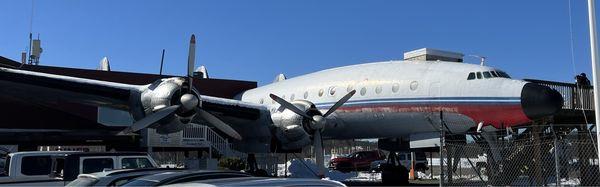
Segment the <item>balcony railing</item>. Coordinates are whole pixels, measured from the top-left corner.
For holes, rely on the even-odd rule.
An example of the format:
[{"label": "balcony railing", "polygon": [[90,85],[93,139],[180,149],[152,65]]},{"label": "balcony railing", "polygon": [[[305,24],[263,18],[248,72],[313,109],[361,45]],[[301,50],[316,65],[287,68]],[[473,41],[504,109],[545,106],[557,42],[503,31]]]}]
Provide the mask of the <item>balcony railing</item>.
[{"label": "balcony railing", "polygon": [[524,79],[527,81],[538,84],[542,85],[547,86],[558,91],[562,95],[564,100],[563,109],[568,110],[594,110],[594,105],[593,86],[581,86],[583,85],[578,86],[574,83],[567,83],[548,81],[542,80],[528,79]]}]

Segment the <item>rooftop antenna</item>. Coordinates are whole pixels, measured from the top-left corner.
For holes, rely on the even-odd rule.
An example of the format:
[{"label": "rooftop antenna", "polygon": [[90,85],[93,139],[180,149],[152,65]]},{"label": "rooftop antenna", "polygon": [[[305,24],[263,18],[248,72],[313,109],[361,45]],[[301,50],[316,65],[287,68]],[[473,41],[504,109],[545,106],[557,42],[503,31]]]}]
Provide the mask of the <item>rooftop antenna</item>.
[{"label": "rooftop antenna", "polygon": [[32,41],[32,27],[33,23],[34,9],[34,0],[31,0],[31,8],[30,23],[29,42],[27,54],[28,60],[28,64],[31,64],[32,59],[31,59]]},{"label": "rooftop antenna", "polygon": [[476,55],[467,55],[472,57],[479,58],[480,60],[480,66],[484,66],[486,58],[487,57]]},{"label": "rooftop antenna", "polygon": [[165,48],[164,50],[163,48],[161,57],[160,68],[159,75],[162,75],[163,68],[163,64],[164,60]]}]

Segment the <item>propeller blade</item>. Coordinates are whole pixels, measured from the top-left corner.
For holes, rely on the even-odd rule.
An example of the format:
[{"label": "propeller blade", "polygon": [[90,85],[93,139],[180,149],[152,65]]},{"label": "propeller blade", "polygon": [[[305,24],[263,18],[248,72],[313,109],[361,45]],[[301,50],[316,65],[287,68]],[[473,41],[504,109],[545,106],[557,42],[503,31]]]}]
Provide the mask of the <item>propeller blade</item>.
[{"label": "propeller blade", "polygon": [[188,55],[188,61],[187,74],[189,85],[188,93],[190,93],[192,92],[193,84],[193,74],[195,63],[195,45],[196,43],[195,36],[193,33],[190,40],[190,43]]},{"label": "propeller blade", "polygon": [[224,133],[231,137],[235,139],[240,140],[242,139],[241,135],[227,124],[219,119],[217,117],[206,111],[201,108],[199,108],[198,112],[202,117],[204,119],[212,125]]},{"label": "propeller blade", "polygon": [[356,92],[356,90],[353,90],[351,91],[335,103],[323,116],[324,117],[326,117],[332,113],[336,110],[351,98]]},{"label": "propeller blade", "polygon": [[322,144],[322,139],[320,130],[316,130],[314,134],[313,135],[313,141],[314,155],[316,160],[316,164],[318,168],[318,177],[323,178],[324,178],[325,175],[324,156]]},{"label": "propeller blade", "polygon": [[196,43],[195,36],[193,33],[190,40],[190,42],[188,56],[188,60],[187,75],[188,77],[192,77],[195,63],[195,45]]},{"label": "propeller blade", "polygon": [[312,120],[313,118],[309,116],[303,111],[298,108],[294,105],[279,97],[273,94],[268,95],[275,101],[285,108],[290,110],[295,113],[304,117]]},{"label": "propeller blade", "polygon": [[173,105],[160,110],[141,119],[141,120],[137,121],[132,125],[128,128],[122,131],[121,134],[129,134],[129,133],[138,131],[144,128],[146,128],[164,118],[169,115],[174,113],[181,106],[177,105]]}]

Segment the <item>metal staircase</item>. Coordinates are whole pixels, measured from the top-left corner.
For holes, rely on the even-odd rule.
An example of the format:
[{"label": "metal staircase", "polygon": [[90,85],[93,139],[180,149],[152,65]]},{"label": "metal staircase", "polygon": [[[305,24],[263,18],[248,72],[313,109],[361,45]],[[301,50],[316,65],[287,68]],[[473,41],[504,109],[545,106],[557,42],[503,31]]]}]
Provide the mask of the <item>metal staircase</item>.
[{"label": "metal staircase", "polygon": [[245,158],[247,155],[232,148],[232,143],[228,143],[228,139],[224,138],[217,133],[209,127],[205,125],[195,124],[191,124],[182,131],[182,141],[189,142],[197,142],[206,145],[213,150],[215,150],[224,157],[230,157]]}]

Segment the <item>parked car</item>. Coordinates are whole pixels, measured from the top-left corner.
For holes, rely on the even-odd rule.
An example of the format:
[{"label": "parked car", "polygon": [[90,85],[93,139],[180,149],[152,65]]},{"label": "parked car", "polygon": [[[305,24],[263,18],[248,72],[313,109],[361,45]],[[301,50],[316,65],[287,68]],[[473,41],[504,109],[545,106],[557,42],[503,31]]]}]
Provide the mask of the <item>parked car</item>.
[{"label": "parked car", "polygon": [[0,177],[0,184],[7,184],[14,185],[18,184],[45,185],[49,186],[64,185],[69,182],[76,179],[79,174],[84,173],[90,173],[114,169],[131,168],[153,168],[158,166],[151,157],[145,153],[127,152],[98,153],[88,152],[66,151],[34,151],[30,152],[22,152],[10,153],[7,157],[5,163],[4,172],[5,176]]},{"label": "parked car", "polygon": [[182,183],[171,184],[165,186],[172,187],[202,186],[337,186],[346,187],[343,183],[337,181],[322,179],[300,178],[277,178],[255,177],[244,177],[242,178],[234,178],[214,179],[193,181]]},{"label": "parked car", "polygon": [[183,171],[172,171],[159,173],[151,175],[143,176],[132,180],[122,185],[123,186],[159,186],[180,183],[203,180],[216,179],[229,178],[233,178],[254,177],[250,174],[246,173],[237,171],[219,170],[185,170]]},{"label": "parked car", "polygon": [[338,157],[331,160],[329,166],[330,168],[344,172],[352,171],[354,170],[359,171],[370,170],[372,161],[380,160],[384,160],[386,157],[382,151],[378,150],[374,150],[372,151],[362,151],[356,152],[344,157]]},{"label": "parked car", "polygon": [[[424,152],[415,152],[415,166],[414,170],[417,171],[421,171],[423,172],[429,169],[428,165],[428,161],[426,156]],[[396,152],[396,157],[402,166],[403,166],[408,170],[410,170],[411,166],[411,153],[409,152]],[[371,163],[371,170],[376,171],[376,172],[381,171],[381,165],[388,162],[386,161],[388,160],[378,160]]]},{"label": "parked car", "polygon": [[136,178],[148,175],[172,171],[179,171],[184,169],[172,168],[143,168],[141,169],[122,169],[114,170],[99,172],[88,174],[80,174],[77,179],[67,184],[66,186],[80,186],[84,187],[95,186],[120,186]]}]

